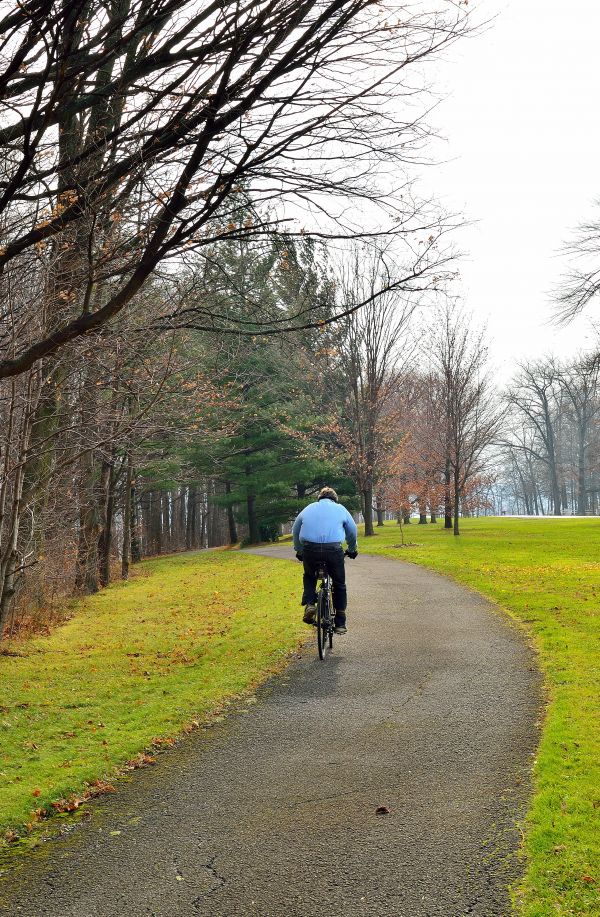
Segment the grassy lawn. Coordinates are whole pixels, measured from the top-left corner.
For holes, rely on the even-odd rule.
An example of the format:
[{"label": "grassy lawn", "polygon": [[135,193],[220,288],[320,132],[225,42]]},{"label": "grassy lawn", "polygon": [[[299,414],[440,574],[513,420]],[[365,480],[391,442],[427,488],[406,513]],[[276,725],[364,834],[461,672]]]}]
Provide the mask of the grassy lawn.
[{"label": "grassy lawn", "polygon": [[418,547],[396,548],[401,539],[398,525],[389,522],[374,538],[360,540],[361,551],[390,556],[427,566],[472,587],[504,607],[532,636],[546,680],[550,702],[534,775],[535,793],[525,830],[526,875],[522,886],[515,890],[516,911],[527,917],[587,917],[600,913],[600,519],[530,520],[483,518],[463,521],[463,534],[457,539],[440,524],[423,526],[413,523],[404,529],[406,540],[418,543]]},{"label": "grassy lawn", "polygon": [[2,644],[0,658],[0,846],[24,844],[44,815],[75,809],[83,795],[109,791],[116,768],[152,762],[141,753],[172,742],[172,737],[205,721],[227,701],[252,688],[278,666],[304,633],[298,606],[298,570],[290,564],[232,551],[179,555],[143,563],[134,581],[114,586],[76,605],[72,619],[48,636]]}]

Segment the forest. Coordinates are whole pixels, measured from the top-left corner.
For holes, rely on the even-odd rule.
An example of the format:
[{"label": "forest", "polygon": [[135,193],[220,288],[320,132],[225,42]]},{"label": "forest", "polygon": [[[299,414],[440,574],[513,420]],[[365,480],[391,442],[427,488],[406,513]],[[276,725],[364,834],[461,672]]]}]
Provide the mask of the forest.
[{"label": "forest", "polygon": [[444,3],[392,21],[366,1],[238,6],[166,0],[56,4],[39,1],[4,15],[1,87],[8,104],[0,128],[4,150],[0,196],[0,633],[49,619],[69,596],[94,593],[143,557],[187,549],[274,540],[324,483],[332,484],[372,537],[385,519],[441,524],[459,534],[461,516],[490,512],[595,514],[599,508],[598,364],[583,354],[567,366],[551,358],[523,366],[508,386],[495,385],[486,336],[456,294],[459,217],[417,194],[411,171],[429,143],[424,115],[429,97],[421,66],[470,30],[465,6]]}]

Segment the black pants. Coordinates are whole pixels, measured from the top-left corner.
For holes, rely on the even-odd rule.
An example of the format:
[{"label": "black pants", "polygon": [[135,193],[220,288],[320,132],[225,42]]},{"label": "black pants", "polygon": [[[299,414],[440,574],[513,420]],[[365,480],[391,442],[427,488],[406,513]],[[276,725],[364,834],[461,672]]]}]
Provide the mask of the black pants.
[{"label": "black pants", "polygon": [[333,602],[336,613],[335,618],[336,627],[345,624],[346,620],[347,593],[345,582],[345,575],[344,552],[340,544],[326,544],[304,543],[302,552],[304,569],[303,582],[304,589],[303,593],[302,604],[316,604],[317,598],[316,588],[318,567],[323,563],[332,580],[333,590]]}]

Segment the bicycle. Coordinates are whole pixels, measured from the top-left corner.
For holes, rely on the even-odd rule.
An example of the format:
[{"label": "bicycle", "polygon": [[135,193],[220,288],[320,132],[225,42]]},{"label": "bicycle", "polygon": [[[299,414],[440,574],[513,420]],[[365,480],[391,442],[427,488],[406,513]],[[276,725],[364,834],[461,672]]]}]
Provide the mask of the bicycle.
[{"label": "bicycle", "polygon": [[331,579],[325,564],[320,564],[316,576],[321,580],[317,595],[317,612],[315,622],[319,659],[323,660],[325,656],[325,648],[327,641],[331,650],[333,645],[333,636],[335,624],[335,613],[333,608],[332,587]]},{"label": "bicycle", "polygon": [[[317,572],[317,578],[321,580],[317,594],[317,611],[315,623],[319,658],[322,661],[325,657],[325,648],[328,643],[330,651],[332,649],[335,626],[335,611],[333,606],[332,581],[325,564],[320,562]],[[345,556],[354,557],[349,552],[345,551]]]}]

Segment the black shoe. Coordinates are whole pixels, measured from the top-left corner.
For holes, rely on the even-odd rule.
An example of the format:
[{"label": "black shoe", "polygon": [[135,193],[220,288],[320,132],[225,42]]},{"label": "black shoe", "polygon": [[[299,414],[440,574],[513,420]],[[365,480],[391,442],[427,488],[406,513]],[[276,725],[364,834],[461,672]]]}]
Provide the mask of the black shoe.
[{"label": "black shoe", "polygon": [[341,624],[334,627],[334,633],[339,634],[337,635],[342,635],[347,633],[347,628],[345,624]]},{"label": "black shoe", "polygon": [[305,610],[303,617],[303,622],[312,626],[315,622],[317,610],[316,605],[312,604],[307,604]]}]

